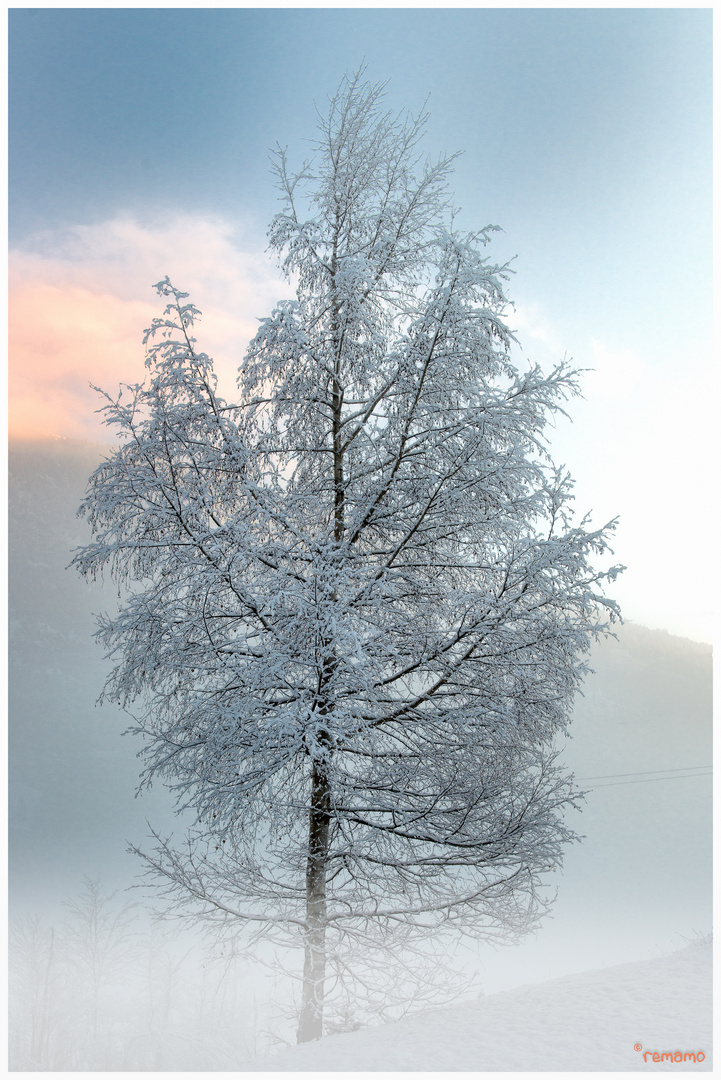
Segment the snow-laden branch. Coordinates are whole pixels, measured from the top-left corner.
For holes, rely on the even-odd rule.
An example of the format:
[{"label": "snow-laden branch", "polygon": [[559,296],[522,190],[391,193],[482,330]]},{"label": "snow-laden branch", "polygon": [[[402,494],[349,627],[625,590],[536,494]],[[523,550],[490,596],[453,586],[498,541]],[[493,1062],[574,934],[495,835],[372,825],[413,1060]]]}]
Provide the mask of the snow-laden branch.
[{"label": "snow-laden branch", "polygon": [[115,664],[104,693],[137,713],[133,728],[144,739],[145,783],[161,777],[196,821],[189,845],[176,852],[166,840],[142,857],[174,902],[210,919],[301,933],[306,948],[305,1014],[317,1016],[326,966],[352,939],[366,947],[402,930],[408,942],[445,926],[497,938],[522,934],[546,907],[539,889],[573,836],[563,817],[580,796],[555,763],[555,738],[566,729],[592,637],[606,632],[619,611],[603,590],[621,568],[598,569],[616,522],[599,529],[574,518],[572,480],[553,464],[546,436],[549,422],[578,391],[579,374],[562,361],[548,374],[535,365],[520,371],[512,358],[504,284],[511,270],[486,258],[492,228],[465,235],[456,230],[446,190],[452,159],[422,162],[417,153],[426,120],[384,112],[381,88],[347,78],[324,118],[313,158],[294,174],[282,149],[273,157],[282,200],[269,240],[298,291],[263,320],[240,368],[236,404],[219,398],[211,359],[197,349],[193,331],[199,312],[167,278],[156,285],[168,306],[146,333],[147,381],[105,398],[101,411],[118,436],[118,448],[95,471],[82,507],[95,536],[73,561],[89,577],[108,572],[123,590],[118,614],[102,618],[97,635]]}]

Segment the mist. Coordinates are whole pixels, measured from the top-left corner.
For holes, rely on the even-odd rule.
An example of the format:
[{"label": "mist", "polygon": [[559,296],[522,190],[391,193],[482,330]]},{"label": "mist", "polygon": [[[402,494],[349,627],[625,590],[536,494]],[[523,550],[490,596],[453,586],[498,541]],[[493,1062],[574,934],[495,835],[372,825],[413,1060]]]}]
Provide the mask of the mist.
[{"label": "mist", "polygon": [[[142,846],[150,824],[162,833],[181,837],[191,820],[175,814],[172,794],[157,785],[136,797],[140,767],[138,739],[122,735],[130,719],[112,704],[96,705],[109,665],[92,638],[95,612],[114,607],[118,597],[111,583],[87,584],[67,568],[73,548],[89,541],[88,527],[74,516],[88,477],[103,453],[99,445],[60,439],[10,444],[9,854],[12,987],[11,1048],[18,1069],[232,1069],[293,1042],[293,979],[260,962],[273,960],[271,946],[262,946],[257,960],[229,939],[212,939],[196,928],[153,918],[149,888],[141,885],[139,859],[127,851],[128,842]],[[711,925],[711,646],[628,623],[612,638],[592,647],[591,673],[578,700],[563,758],[587,793],[582,812],[569,817],[582,839],[568,848],[562,873],[547,883],[558,895],[551,915],[535,936],[514,947],[467,950],[462,961],[486,994],[594,968],[650,959],[710,932]],[[277,957],[293,973],[303,963],[299,955]]]}]

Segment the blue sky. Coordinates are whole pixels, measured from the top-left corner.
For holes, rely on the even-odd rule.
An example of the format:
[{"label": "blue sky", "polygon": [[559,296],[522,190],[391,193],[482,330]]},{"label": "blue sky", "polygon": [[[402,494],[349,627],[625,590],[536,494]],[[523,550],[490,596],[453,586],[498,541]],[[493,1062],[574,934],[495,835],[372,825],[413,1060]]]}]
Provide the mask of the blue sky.
[{"label": "blue sky", "polygon": [[[344,73],[365,62],[370,80],[388,80],[388,107],[418,110],[429,96],[428,153],[461,151],[452,185],[464,226],[501,225],[493,257],[517,259],[509,293],[518,306],[511,318],[529,358],[549,363],[566,353],[581,367],[595,367],[572,427],[560,425],[556,446],[578,479],[579,509],[593,509],[599,520],[622,514],[616,556],[630,566],[618,591],[630,618],[708,640],[711,626],[705,565],[710,557],[708,403],[700,390],[708,380],[711,356],[711,9],[41,9],[10,10],[10,230],[15,278],[25,288],[25,310],[51,310],[65,286],[83,294],[99,320],[100,296],[116,298],[113,321],[153,301],[148,286],[174,266],[217,306],[208,333],[232,317],[233,292],[228,285],[226,311],[213,288],[213,264],[227,285],[230,265],[250,318],[267,313],[275,281],[261,265],[265,228],[277,204],[268,169],[268,149],[280,141],[299,163],[314,135],[315,103],[322,110]],[[59,335],[57,318],[41,342],[29,342],[27,328],[16,358],[24,373],[25,419],[33,410],[32,368],[48,392],[48,340]],[[57,393],[88,379],[79,360],[74,371],[63,367]],[[70,422],[53,433],[78,434]],[[135,286],[137,266],[150,276]]]}]

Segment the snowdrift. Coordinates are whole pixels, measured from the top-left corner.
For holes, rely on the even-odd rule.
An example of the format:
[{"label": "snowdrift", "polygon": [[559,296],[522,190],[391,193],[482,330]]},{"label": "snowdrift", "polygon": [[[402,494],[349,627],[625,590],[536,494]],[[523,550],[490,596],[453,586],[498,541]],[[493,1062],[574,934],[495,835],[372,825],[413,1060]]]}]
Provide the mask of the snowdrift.
[{"label": "snowdrift", "polygon": [[245,1071],[403,1071],[424,1072],[473,1071],[709,1071],[712,1066],[712,943],[703,940],[669,956],[576,974],[495,994],[461,1006],[424,1012],[415,1017],[389,1025],[331,1036],[244,1065]]}]

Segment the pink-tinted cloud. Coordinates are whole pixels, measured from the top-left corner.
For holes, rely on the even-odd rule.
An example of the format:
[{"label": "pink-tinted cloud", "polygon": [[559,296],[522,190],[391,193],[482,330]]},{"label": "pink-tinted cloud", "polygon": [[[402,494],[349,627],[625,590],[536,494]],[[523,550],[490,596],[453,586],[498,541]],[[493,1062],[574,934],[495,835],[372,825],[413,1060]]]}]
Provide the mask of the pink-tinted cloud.
[{"label": "pink-tinted cloud", "polygon": [[113,393],[120,382],[142,381],[145,372],[142,332],[163,308],[151,285],[167,274],[204,313],[196,332],[200,347],[214,357],[223,394],[233,395],[235,373],[260,316],[269,313],[275,301],[290,291],[264,253],[242,251],[226,222],[188,217],[148,226],[125,218],[34,238],[33,247],[10,252],[10,334],[9,428],[11,437],[23,438],[56,435],[97,440],[113,438],[95,414],[101,399],[88,387],[91,382]]}]

